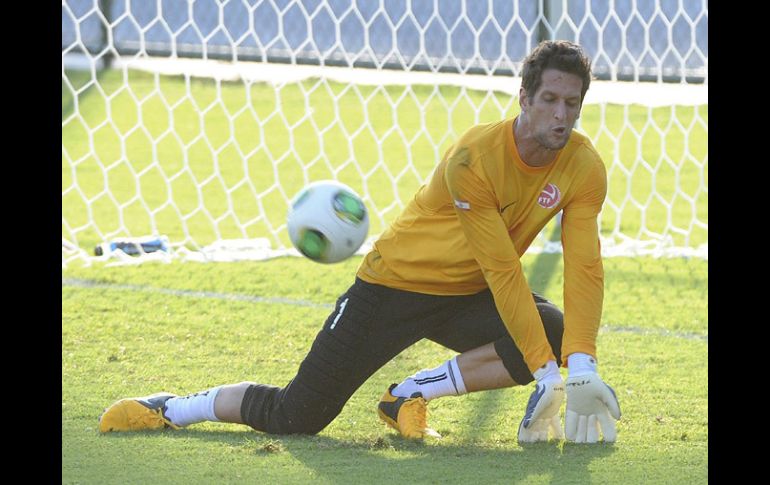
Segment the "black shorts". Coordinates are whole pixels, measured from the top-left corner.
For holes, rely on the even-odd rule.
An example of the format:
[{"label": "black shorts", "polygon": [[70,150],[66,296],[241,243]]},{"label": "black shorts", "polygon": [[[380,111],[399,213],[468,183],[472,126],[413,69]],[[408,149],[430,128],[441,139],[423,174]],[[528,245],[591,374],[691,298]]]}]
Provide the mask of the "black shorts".
[{"label": "black shorts", "polygon": [[[431,295],[395,289],[369,283],[357,278],[355,283],[339,298],[298,370],[296,377],[284,388],[262,385],[252,386],[246,393],[241,411],[244,421],[256,429],[274,433],[317,433],[336,416],[353,393],[373,374],[402,351],[424,338],[461,353],[492,342],[514,382],[527,384],[534,379],[497,311],[491,292],[486,290],[473,295],[447,296]],[[563,328],[562,311],[540,296],[533,294],[552,348],[559,360]]]},{"label": "black shorts", "polygon": [[[354,328],[361,320],[372,320],[374,327],[370,332],[370,338],[375,342],[376,348],[372,350],[387,359],[373,359],[379,366],[372,373],[406,348],[424,338],[460,353],[465,352],[489,343],[494,343],[496,351],[514,381],[519,384],[527,384],[534,379],[498,312],[491,291],[487,289],[473,295],[445,296],[423,294],[372,284],[357,278],[354,285],[338,299],[334,312],[328,318],[324,328],[332,331],[343,328],[340,321],[347,321]],[[553,303],[533,292],[533,298],[544,325],[547,337],[557,359],[557,363],[561,366],[561,346],[563,331],[563,313]],[[348,299],[336,326],[333,321],[340,312],[341,303]],[[345,314],[352,308],[357,308],[346,318]]]}]

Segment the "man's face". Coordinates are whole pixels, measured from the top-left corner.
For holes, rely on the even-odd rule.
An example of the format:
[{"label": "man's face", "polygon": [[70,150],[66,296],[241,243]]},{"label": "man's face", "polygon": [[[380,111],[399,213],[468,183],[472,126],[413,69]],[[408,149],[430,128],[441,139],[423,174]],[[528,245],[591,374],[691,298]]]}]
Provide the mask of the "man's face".
[{"label": "man's face", "polygon": [[562,148],[566,145],[573,127],[580,114],[582,82],[581,78],[576,75],[553,69],[545,69],[542,74],[542,83],[533,96],[527,96],[523,89],[520,92],[522,112],[526,113],[529,121],[529,125],[535,138],[540,145],[550,150],[557,150]]}]

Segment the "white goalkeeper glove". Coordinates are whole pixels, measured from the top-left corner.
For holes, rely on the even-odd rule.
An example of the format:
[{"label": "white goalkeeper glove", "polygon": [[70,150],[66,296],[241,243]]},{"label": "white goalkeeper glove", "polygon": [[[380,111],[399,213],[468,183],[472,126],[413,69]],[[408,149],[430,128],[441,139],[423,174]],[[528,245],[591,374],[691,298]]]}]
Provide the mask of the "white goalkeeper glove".
[{"label": "white goalkeeper glove", "polygon": [[605,442],[615,442],[617,434],[615,421],[620,419],[621,413],[618,401],[614,391],[611,387],[602,381],[596,370],[596,360],[591,356],[580,352],[569,355],[568,362],[569,373],[566,382],[566,393],[567,399],[565,425],[565,431],[567,440],[579,443],[597,443],[601,431]]},{"label": "white goalkeeper glove", "polygon": [[535,389],[529,399],[524,417],[520,424],[518,432],[518,441],[522,443],[530,443],[548,440],[549,429],[554,439],[563,439],[559,413],[561,405],[564,399],[564,384],[557,365],[555,361],[549,361],[547,364],[533,373],[537,381]]}]

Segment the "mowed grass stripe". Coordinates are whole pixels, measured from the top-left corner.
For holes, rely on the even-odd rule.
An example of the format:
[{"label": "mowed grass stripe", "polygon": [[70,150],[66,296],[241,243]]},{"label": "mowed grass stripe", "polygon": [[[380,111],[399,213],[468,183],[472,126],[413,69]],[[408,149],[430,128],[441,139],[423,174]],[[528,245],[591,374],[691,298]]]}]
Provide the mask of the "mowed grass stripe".
[{"label": "mowed grass stripe", "polygon": [[[153,293],[178,297],[227,300],[286,305],[316,308],[330,311],[334,308],[334,304],[321,304],[305,300],[279,297],[259,296],[227,293],[200,291],[195,291],[135,285],[105,283],[93,280],[87,280],[72,278],[62,278],[62,286],[111,290],[116,291],[129,291]],[[623,324],[606,324],[599,327],[600,332],[623,332],[642,335],[652,335],[678,338],[702,340],[708,341],[708,336],[691,333],[675,332],[662,329],[655,329],[623,326]]]},{"label": "mowed grass stripe", "polygon": [[155,293],[174,296],[198,298],[209,298],[225,300],[245,301],[257,303],[283,304],[297,306],[303,306],[331,310],[334,305],[328,305],[320,304],[305,300],[276,297],[268,297],[228,293],[201,291],[195,291],[124,284],[118,284],[104,283],[93,280],[87,280],[72,278],[62,278],[62,286],[67,286],[87,288],[94,288],[116,290],[124,291],[124,290]]},{"label": "mowed grass stripe", "polygon": [[[136,266],[106,266],[97,264],[87,267],[69,267],[64,270],[62,277],[120,285],[133,285],[193,292],[203,292],[290,299],[315,303],[320,308],[329,308],[354,281],[356,271],[363,258],[358,256],[334,265],[321,265],[303,258],[287,257],[264,261],[250,261],[210,264],[173,262],[168,264],[148,263]],[[629,328],[652,329],[661,333],[708,335],[708,262],[698,259],[670,258],[616,258],[604,259],[605,282],[603,322]],[[561,254],[537,255],[524,254],[521,265],[531,287],[563,309],[563,263]]]}]

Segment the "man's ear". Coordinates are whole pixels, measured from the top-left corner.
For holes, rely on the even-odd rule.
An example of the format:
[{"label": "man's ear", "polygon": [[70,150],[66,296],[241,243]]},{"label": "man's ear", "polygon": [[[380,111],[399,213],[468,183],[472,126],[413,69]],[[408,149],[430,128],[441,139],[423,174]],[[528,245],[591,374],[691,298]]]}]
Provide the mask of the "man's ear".
[{"label": "man's ear", "polygon": [[519,99],[518,99],[520,107],[522,112],[526,112],[526,107],[529,103],[529,100],[527,98],[526,92],[524,88],[520,86],[519,95]]}]

